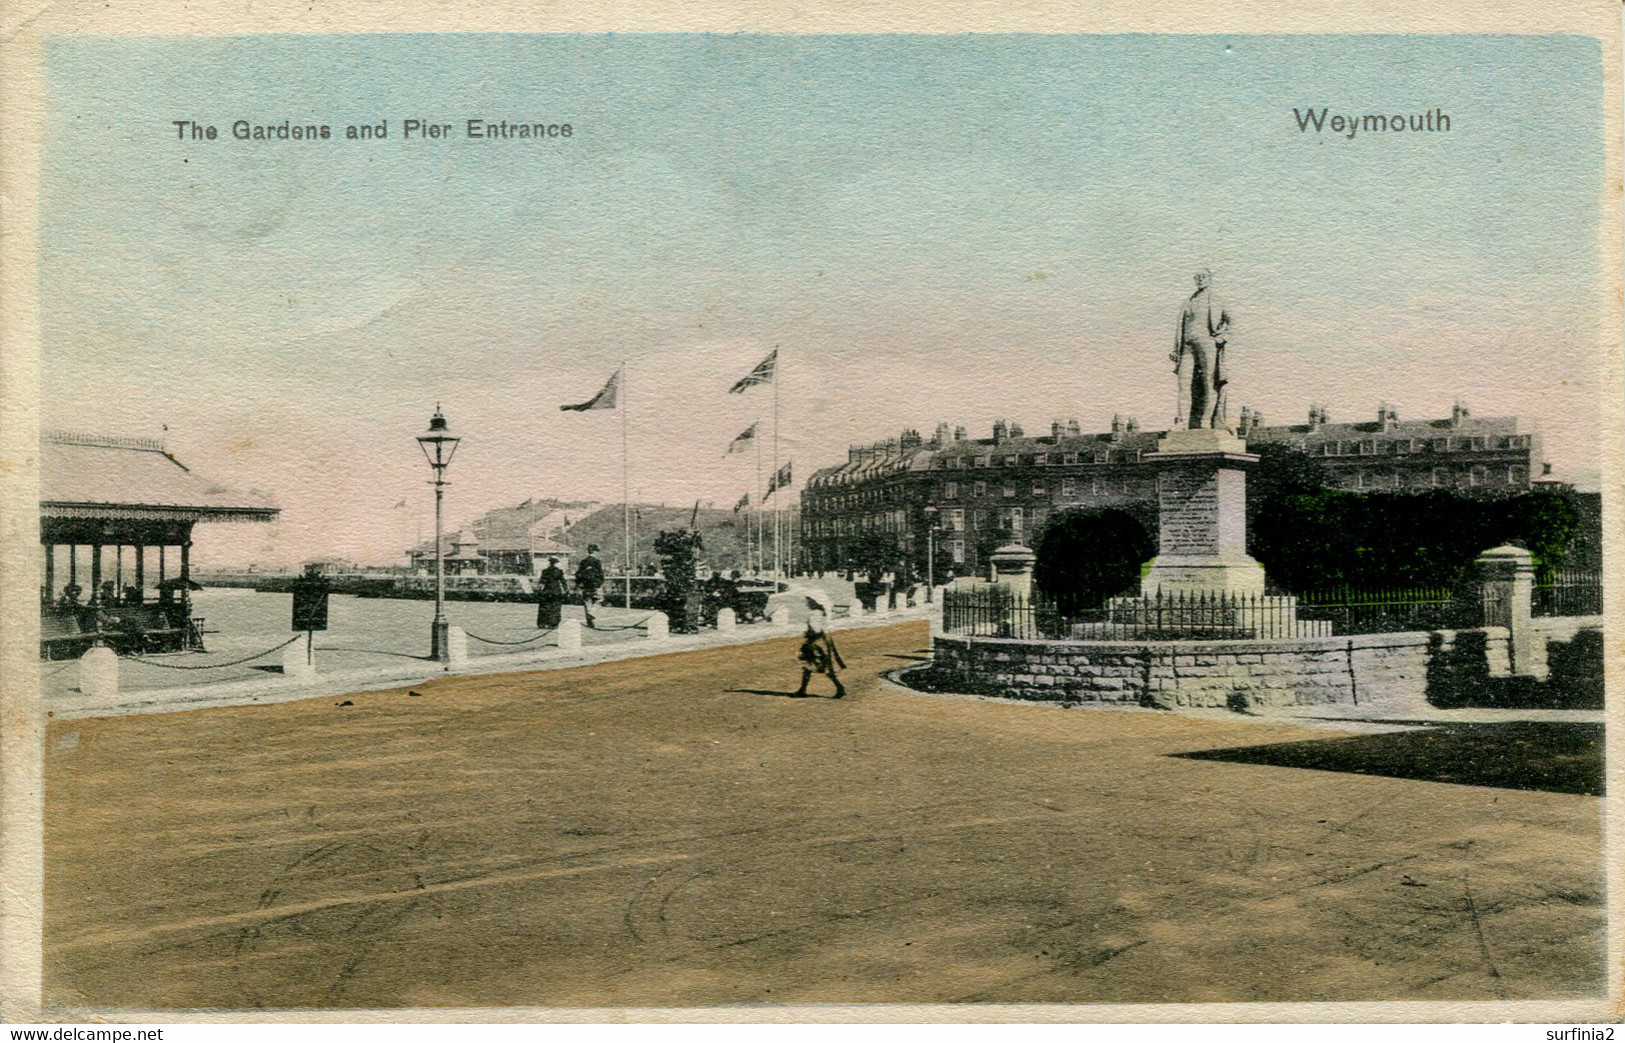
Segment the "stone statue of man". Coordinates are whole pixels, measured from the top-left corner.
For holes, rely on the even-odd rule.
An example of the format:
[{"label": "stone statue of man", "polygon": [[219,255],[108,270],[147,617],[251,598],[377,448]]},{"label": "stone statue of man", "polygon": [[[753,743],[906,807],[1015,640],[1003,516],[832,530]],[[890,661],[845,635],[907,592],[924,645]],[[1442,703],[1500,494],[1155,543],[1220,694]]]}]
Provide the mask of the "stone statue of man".
[{"label": "stone statue of man", "polygon": [[1223,389],[1227,382],[1223,369],[1224,352],[1230,321],[1227,310],[1211,291],[1212,273],[1205,268],[1195,274],[1195,290],[1182,307],[1175,348],[1168,358],[1174,363],[1179,390],[1175,426],[1188,423],[1189,428],[1217,428],[1226,426]]}]

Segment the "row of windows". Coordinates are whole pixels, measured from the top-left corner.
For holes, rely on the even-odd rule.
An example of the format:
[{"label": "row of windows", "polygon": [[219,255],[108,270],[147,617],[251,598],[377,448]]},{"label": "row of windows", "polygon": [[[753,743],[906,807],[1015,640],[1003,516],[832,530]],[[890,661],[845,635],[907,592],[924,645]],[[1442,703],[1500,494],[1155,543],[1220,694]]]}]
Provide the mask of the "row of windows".
[{"label": "row of windows", "polygon": [[1528,466],[1515,464],[1504,467],[1493,467],[1489,465],[1474,465],[1466,469],[1457,469],[1442,467],[1412,471],[1398,471],[1384,472],[1361,469],[1339,476],[1342,484],[1350,488],[1373,489],[1412,487],[1487,487],[1510,486],[1520,488],[1527,486],[1529,479]]},{"label": "row of windows", "polygon": [[1531,445],[1531,435],[1513,435],[1509,436],[1460,436],[1429,439],[1371,439],[1314,443],[1303,441],[1295,443],[1297,449],[1310,455],[1325,456],[1373,455],[1393,454],[1401,455],[1430,451],[1437,452],[1529,449]]},{"label": "row of windows", "polygon": [[[1055,452],[1031,454],[988,454],[971,457],[939,457],[935,462],[936,469],[952,469],[985,468],[996,466],[1016,467],[1025,465],[1033,466],[1075,465],[1081,462],[1105,463],[1110,461],[1112,450],[1103,446],[1090,453],[1066,452]],[[1117,456],[1119,460],[1139,460],[1142,450],[1131,450],[1119,450]]]},{"label": "row of windows", "polygon": [[[1141,484],[1124,479],[1093,478],[1089,479],[1067,478],[1052,486],[1044,482],[1033,482],[1030,487],[1031,496],[1041,498],[1050,495],[1052,491],[1063,498],[1078,496],[1080,492],[1090,495],[1124,495],[1141,488]],[[949,481],[941,485],[941,498],[946,501],[961,499],[961,482]],[[989,496],[988,483],[981,481],[968,483],[970,499],[981,499]],[[1006,481],[999,486],[999,495],[1005,498],[1015,498],[1020,494],[1021,484],[1014,481]]]}]

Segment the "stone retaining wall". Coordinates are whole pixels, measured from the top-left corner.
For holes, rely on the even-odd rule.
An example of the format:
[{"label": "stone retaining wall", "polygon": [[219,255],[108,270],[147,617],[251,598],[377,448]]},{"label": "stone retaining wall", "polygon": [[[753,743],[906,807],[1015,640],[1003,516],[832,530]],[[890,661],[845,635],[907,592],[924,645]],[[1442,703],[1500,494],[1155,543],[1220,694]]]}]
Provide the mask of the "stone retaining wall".
[{"label": "stone retaining wall", "polygon": [[1509,631],[1493,627],[1474,631],[1364,635],[1348,637],[1238,642],[1212,641],[1129,643],[1023,640],[935,635],[933,672],[935,683],[977,693],[1032,700],[1129,704],[1162,707],[1270,708],[1322,704],[1423,706],[1431,683],[1438,684],[1440,669],[1459,670],[1458,660],[1468,659],[1467,672],[1479,675],[1506,674],[1509,666]]}]

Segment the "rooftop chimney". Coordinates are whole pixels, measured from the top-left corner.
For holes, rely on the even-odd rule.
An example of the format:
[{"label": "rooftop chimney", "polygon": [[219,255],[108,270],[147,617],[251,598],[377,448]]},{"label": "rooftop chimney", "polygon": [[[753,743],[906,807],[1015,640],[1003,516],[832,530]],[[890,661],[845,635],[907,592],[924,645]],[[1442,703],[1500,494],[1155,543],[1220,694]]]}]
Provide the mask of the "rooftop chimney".
[{"label": "rooftop chimney", "polygon": [[1011,422],[1009,429],[1009,436],[1012,438],[1020,438],[1024,436],[1023,429],[1019,423]]},{"label": "rooftop chimney", "polygon": [[967,430],[963,425],[954,427],[953,434],[953,441],[958,442],[962,442],[966,440],[967,436]]},{"label": "rooftop chimney", "polygon": [[1008,439],[1009,435],[1009,429],[1005,420],[998,420],[993,424],[992,435],[994,444],[997,445],[1002,443]]},{"label": "rooftop chimney", "polygon": [[1457,399],[1453,405],[1451,421],[1451,427],[1460,427],[1465,419],[1469,418],[1471,414],[1468,408],[1461,400]]},{"label": "rooftop chimney", "polygon": [[1067,432],[1069,436],[1081,436],[1081,429],[1079,419],[1073,418],[1068,420],[1067,425]]}]

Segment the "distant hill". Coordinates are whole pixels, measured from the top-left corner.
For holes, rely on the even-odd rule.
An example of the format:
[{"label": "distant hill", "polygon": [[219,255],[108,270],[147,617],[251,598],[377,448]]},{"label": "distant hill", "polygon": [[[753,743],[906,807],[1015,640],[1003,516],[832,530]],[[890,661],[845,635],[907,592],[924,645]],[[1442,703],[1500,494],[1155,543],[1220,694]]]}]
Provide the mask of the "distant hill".
[{"label": "distant hill", "polygon": [[[742,510],[737,514],[728,509],[700,508],[694,521],[703,540],[702,562],[710,567],[723,570],[746,569],[746,540],[754,541],[754,516]],[[618,572],[623,556],[623,518],[621,505],[603,506],[567,529],[565,540],[578,555],[584,553],[589,544],[597,543],[609,572]],[[688,529],[693,508],[641,505],[633,507],[634,566],[655,563],[654,539],[661,530]],[[771,567],[773,558],[772,515],[767,513],[762,519],[767,567]],[[789,514],[785,514],[781,526],[781,539],[787,540]]]}]

